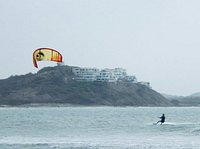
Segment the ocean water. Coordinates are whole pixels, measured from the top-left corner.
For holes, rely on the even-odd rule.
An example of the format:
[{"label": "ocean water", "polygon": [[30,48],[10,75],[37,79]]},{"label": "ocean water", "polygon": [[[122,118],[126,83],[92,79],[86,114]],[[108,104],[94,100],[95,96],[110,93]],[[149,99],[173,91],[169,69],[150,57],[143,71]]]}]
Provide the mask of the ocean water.
[{"label": "ocean water", "polygon": [[[151,149],[200,149],[200,108],[196,107],[183,107],[179,108],[173,107],[99,107],[15,107],[17,108],[9,107],[0,108],[0,149],[94,149]],[[153,125],[164,112],[166,116],[166,122],[162,125]]]}]

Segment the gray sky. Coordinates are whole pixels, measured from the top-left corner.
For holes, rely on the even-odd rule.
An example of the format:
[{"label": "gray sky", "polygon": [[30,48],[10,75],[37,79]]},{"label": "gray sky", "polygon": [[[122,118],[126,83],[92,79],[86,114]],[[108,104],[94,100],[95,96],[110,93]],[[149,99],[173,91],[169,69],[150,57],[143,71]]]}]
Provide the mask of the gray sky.
[{"label": "gray sky", "polygon": [[12,75],[19,75],[31,72],[35,73],[44,66],[55,65],[49,62],[39,63],[39,69],[34,68],[32,61],[32,54],[34,49],[42,47],[49,47],[57,49],[64,57],[65,64],[69,65],[85,67],[109,68],[122,67],[127,69],[128,73],[136,76],[139,81],[149,81],[154,89],[159,92],[176,95],[187,95],[200,91],[200,61],[199,57],[200,53],[200,0],[0,0],[0,51],[1,55],[0,62],[0,79],[4,79]]}]

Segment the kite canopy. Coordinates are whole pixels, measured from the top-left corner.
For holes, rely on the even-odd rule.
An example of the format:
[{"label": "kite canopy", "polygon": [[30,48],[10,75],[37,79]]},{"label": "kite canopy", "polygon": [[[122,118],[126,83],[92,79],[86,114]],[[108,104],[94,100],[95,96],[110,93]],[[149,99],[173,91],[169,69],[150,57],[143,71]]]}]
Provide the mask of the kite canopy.
[{"label": "kite canopy", "polygon": [[33,54],[33,63],[36,68],[38,68],[37,62],[40,61],[49,61],[62,62],[62,55],[57,51],[53,49],[49,48],[38,48],[40,49],[36,49]]}]

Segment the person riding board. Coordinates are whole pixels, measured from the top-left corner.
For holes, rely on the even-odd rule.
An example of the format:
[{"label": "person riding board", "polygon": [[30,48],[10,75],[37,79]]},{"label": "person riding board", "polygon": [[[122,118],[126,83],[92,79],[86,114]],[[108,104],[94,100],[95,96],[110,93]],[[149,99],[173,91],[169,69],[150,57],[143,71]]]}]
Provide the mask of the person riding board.
[{"label": "person riding board", "polygon": [[160,123],[161,126],[165,121],[165,115],[163,114],[160,118],[159,116],[160,120],[156,123],[157,125],[160,121],[161,125]]}]

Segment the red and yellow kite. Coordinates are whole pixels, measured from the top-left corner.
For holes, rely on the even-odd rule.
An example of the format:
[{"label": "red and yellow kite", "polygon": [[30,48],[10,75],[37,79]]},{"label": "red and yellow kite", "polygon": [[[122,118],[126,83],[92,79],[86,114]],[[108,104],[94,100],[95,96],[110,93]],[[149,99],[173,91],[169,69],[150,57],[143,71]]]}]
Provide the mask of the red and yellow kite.
[{"label": "red and yellow kite", "polygon": [[36,49],[33,54],[33,63],[36,68],[38,68],[37,62],[40,61],[49,61],[62,62],[62,55],[57,51],[53,49],[49,48],[38,48],[40,49]]}]

